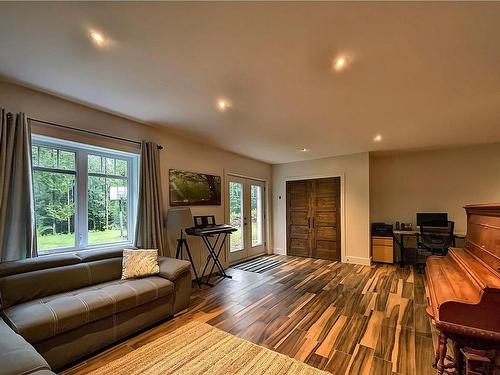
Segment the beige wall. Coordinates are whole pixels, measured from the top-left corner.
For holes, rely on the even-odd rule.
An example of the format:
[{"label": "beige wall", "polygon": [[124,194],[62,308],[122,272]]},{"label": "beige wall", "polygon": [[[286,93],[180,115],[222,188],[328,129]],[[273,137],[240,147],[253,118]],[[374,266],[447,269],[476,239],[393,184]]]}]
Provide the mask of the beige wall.
[{"label": "beige wall", "polygon": [[495,202],[500,201],[500,144],[461,147],[429,151],[409,152],[387,155],[370,155],[370,205],[371,221],[380,221],[391,223],[397,221],[415,223],[415,212],[448,212],[450,220],[455,221],[456,231],[466,231],[466,218],[463,206],[467,204]]},{"label": "beige wall", "polygon": [[275,165],[273,167],[273,188],[274,248],[276,253],[286,254],[286,199],[285,182],[289,179],[297,179],[316,178],[330,176],[342,176],[343,198],[343,212],[345,224],[343,229],[342,238],[343,249],[342,260],[346,262],[364,264],[368,264],[370,257],[369,219],[370,215],[369,208],[369,153],[360,153],[351,155],[298,162]]},{"label": "beige wall", "polygon": [[[12,111],[22,111],[33,117],[77,127],[139,140],[146,139],[155,141],[166,147],[161,153],[165,208],[168,204],[168,168],[175,168],[221,175],[232,173],[258,178],[272,182],[267,190],[273,210],[269,210],[270,225],[268,239],[269,249],[281,254],[285,253],[286,218],[285,183],[286,179],[320,177],[338,175],[343,176],[344,206],[343,261],[366,264],[370,256],[369,221],[383,221],[392,223],[396,220],[415,223],[415,212],[430,211],[448,211],[450,219],[455,221],[457,230],[462,231],[466,229],[465,216],[462,206],[466,204],[500,201],[500,144],[463,147],[426,151],[385,154],[371,154],[365,153],[307,161],[282,164],[273,166],[218,149],[189,141],[171,133],[166,129],[151,127],[37,91],[0,81],[0,106]],[[38,126],[37,131],[57,136],[93,143],[100,146],[130,149],[130,145],[109,141],[104,138],[80,136]],[[219,222],[224,221],[224,204],[219,206],[193,208],[194,214],[215,214]],[[206,253],[197,239],[190,239],[196,262],[199,266]]]},{"label": "beige wall", "polygon": [[[270,183],[272,175],[271,165],[201,144],[195,143],[172,134],[166,129],[156,128],[135,122],[53,96],[10,83],[0,81],[0,106],[10,111],[21,111],[27,113],[31,117],[79,128],[91,130],[137,140],[152,140],[163,145],[165,149],[161,153],[162,177],[166,210],[168,203],[168,169],[174,168],[223,176],[228,173],[234,173],[266,180]],[[82,137],[74,133],[70,136],[75,140],[88,142],[105,147],[130,148],[128,145],[98,137]],[[222,206],[192,207],[193,214],[215,214],[218,222],[224,222],[224,198]],[[198,269],[205,258],[206,251],[200,247],[201,243],[197,238],[191,238],[190,243]],[[68,138],[68,135],[54,128],[37,128],[39,132],[43,132],[48,135],[58,136]],[[174,256],[175,248],[170,251]]]}]

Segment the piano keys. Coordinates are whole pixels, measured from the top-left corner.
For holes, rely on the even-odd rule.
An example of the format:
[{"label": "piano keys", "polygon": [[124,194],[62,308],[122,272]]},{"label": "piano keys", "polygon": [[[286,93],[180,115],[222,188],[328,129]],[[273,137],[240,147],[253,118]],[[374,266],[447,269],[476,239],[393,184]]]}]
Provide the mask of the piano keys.
[{"label": "piano keys", "polygon": [[[202,283],[206,285],[213,286],[209,281],[214,268],[217,267],[220,276],[227,278],[233,278],[229,275],[227,275],[220,261],[220,256],[228,235],[238,230],[236,228],[227,224],[204,224],[185,229],[186,234],[201,237],[208,251],[207,259],[203,270],[200,277],[199,283]],[[207,222],[206,217],[211,219],[208,221],[214,222],[215,218],[212,216],[195,217],[195,224],[198,220],[203,219],[202,222]],[[207,275],[206,281],[203,281],[205,274],[208,269],[211,259],[213,262],[211,269]],[[210,241],[210,237],[215,237],[215,241]]]},{"label": "piano keys", "polygon": [[[426,268],[426,278],[428,289],[428,303],[427,312],[433,323],[440,333],[439,343],[434,364],[438,374],[454,369],[461,373],[463,366],[462,352],[468,347],[478,350],[483,349],[500,349],[500,204],[465,205],[467,216],[467,234],[464,248],[450,248],[446,256],[432,256],[427,259]],[[447,339],[454,341],[456,359],[447,355]]]},{"label": "piano keys", "polygon": [[214,224],[216,225],[211,225],[200,227],[196,227],[188,228],[185,230],[188,235],[200,236],[205,235],[213,235],[221,233],[230,233],[236,231],[237,229],[227,224]]}]

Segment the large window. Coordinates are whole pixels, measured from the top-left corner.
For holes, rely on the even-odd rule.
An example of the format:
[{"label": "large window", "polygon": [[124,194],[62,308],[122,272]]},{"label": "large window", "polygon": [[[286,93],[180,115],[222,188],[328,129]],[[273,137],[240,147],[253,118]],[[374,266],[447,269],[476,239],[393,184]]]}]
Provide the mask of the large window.
[{"label": "large window", "polygon": [[133,240],[136,202],[138,161],[138,155],[39,136],[34,136],[32,152],[37,244],[39,254],[77,250],[97,247],[130,244]]}]

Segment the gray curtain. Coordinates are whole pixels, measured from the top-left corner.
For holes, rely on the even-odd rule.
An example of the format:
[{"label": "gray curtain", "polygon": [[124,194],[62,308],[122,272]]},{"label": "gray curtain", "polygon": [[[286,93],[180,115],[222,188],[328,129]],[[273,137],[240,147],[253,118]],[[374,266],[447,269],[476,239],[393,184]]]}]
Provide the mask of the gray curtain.
[{"label": "gray curtain", "polygon": [[35,237],[33,191],[31,163],[31,131],[26,117],[24,113],[13,114],[1,109],[0,136],[0,262],[29,258],[37,255]]},{"label": "gray curtain", "polygon": [[162,199],[161,178],[158,145],[152,142],[147,142],[143,141],[141,148],[140,170],[139,193],[136,227],[135,244],[138,248],[153,248],[158,249],[160,255],[168,256],[168,250],[164,233],[163,198]]}]

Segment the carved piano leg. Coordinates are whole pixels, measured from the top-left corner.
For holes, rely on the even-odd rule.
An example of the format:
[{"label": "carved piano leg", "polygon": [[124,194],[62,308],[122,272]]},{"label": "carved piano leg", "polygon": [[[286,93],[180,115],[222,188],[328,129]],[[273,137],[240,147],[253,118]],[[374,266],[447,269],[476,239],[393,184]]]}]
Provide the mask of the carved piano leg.
[{"label": "carved piano leg", "polygon": [[439,355],[438,350],[436,350],[435,355],[435,356],[432,366],[433,368],[437,368],[437,364],[439,360]]},{"label": "carved piano leg", "polygon": [[447,352],[447,339],[445,335],[441,333],[440,333],[439,337],[437,350],[436,353],[435,363],[434,363],[433,367],[437,368],[437,375],[442,375],[447,367],[445,363],[446,356]]},{"label": "carved piano leg", "polygon": [[457,374],[461,375],[463,373],[464,363],[462,350],[462,346],[456,342],[454,342],[454,357],[455,355],[454,362]]},{"label": "carved piano leg", "polygon": [[[450,355],[447,355],[447,344],[448,338],[442,333],[440,333],[435,358],[433,363],[433,367],[437,369],[437,374],[441,375],[445,373],[448,374],[461,374],[459,365],[462,361],[461,357],[461,353],[456,353],[455,358]],[[459,345],[454,342],[454,350],[459,352]]]}]

